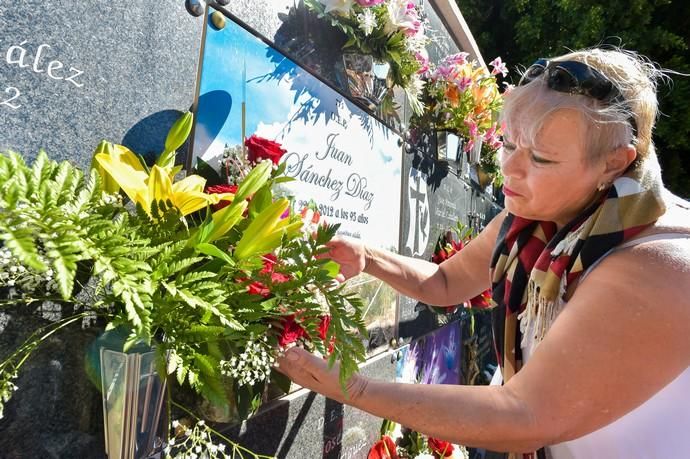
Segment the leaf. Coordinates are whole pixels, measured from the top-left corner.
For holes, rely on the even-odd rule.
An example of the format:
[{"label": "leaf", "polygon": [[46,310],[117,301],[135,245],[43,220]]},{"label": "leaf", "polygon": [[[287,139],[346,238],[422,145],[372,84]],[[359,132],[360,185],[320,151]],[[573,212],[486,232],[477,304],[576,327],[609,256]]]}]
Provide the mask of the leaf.
[{"label": "leaf", "polygon": [[14,230],[10,227],[0,223],[1,234],[4,244],[21,263],[39,272],[43,272],[47,270],[47,266],[40,258],[31,232],[27,229],[16,229]]},{"label": "leaf", "polygon": [[273,196],[271,192],[270,187],[264,186],[256,192],[251,201],[248,209],[250,218],[254,218],[261,212],[267,208],[273,201]]},{"label": "leaf", "polygon": [[263,161],[252,169],[239,186],[233,203],[240,202],[256,192],[263,186],[270,177],[272,167],[272,163],[269,161]]},{"label": "leaf", "polygon": [[211,220],[207,220],[202,226],[199,231],[198,236],[195,240],[196,243],[209,243],[221,238],[237,224],[243,218],[243,214],[248,205],[246,201],[239,201],[235,200],[231,205],[215,212],[211,216]]},{"label": "leaf", "polygon": [[332,278],[336,278],[340,271],[340,265],[336,262],[332,260],[328,260],[323,266],[323,267],[328,273],[328,275]]},{"label": "leaf", "polygon": [[177,366],[176,373],[176,377],[178,384],[183,385],[187,376],[188,369],[181,363]]},{"label": "leaf", "polygon": [[197,244],[195,248],[202,253],[224,261],[229,265],[234,266],[235,262],[232,257],[228,254],[224,252],[214,245],[206,243],[200,243],[202,244]]}]

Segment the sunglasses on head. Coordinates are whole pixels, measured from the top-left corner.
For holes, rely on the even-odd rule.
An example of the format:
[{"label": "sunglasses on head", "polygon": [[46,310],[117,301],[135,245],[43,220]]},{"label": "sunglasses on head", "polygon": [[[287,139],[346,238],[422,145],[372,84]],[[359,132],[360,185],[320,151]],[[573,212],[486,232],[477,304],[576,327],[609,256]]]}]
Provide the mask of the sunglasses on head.
[{"label": "sunglasses on head", "polygon": [[[625,104],[625,100],[617,87],[600,72],[584,63],[576,61],[549,61],[545,59],[539,59],[526,70],[518,85],[526,84],[545,75],[545,79],[548,87],[553,90],[574,95],[584,95],[609,104],[621,103]],[[635,137],[637,129],[634,116],[630,116],[629,121]]]}]

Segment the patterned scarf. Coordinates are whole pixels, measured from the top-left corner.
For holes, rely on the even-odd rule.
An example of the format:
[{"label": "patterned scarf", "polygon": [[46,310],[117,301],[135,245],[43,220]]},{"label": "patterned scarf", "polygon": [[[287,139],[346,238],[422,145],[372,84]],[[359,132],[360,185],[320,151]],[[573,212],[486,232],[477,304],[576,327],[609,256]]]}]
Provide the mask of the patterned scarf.
[{"label": "patterned scarf", "polygon": [[[559,231],[553,222],[534,221],[508,214],[500,230],[491,265],[493,298],[497,305],[493,310],[494,343],[505,383],[522,367],[521,347],[537,344],[541,341],[563,306],[566,289],[590,266],[612,248],[637,234],[654,223],[665,210],[658,162],[652,156],[614,182],[605,195]],[[543,452],[523,454],[523,459],[543,458]],[[510,458],[520,457],[511,453]]]}]

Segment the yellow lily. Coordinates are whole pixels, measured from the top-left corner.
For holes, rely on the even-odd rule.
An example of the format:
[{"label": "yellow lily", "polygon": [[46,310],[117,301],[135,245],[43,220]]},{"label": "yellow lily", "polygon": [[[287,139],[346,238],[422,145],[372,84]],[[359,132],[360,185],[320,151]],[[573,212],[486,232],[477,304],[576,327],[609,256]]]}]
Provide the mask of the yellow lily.
[{"label": "yellow lily", "polygon": [[255,218],[245,230],[242,237],[235,247],[234,258],[238,260],[246,259],[253,255],[262,254],[272,251],[280,245],[282,238],[284,234],[291,236],[295,235],[303,225],[301,221],[291,223],[289,218],[280,218],[289,205],[289,201],[283,197],[274,202],[257,215]]},{"label": "yellow lily", "polygon": [[169,201],[177,208],[182,215],[187,215],[205,207],[210,204],[214,204],[226,199],[231,199],[235,196],[231,193],[213,194],[207,194],[203,192],[206,180],[198,175],[191,175],[175,183],[172,182],[170,169],[154,165],[149,174],[145,171],[136,155],[125,147],[119,145],[115,145],[116,154],[99,153],[95,155],[96,161],[112,178],[127,195],[133,201],[139,204],[150,216],[152,202]]}]

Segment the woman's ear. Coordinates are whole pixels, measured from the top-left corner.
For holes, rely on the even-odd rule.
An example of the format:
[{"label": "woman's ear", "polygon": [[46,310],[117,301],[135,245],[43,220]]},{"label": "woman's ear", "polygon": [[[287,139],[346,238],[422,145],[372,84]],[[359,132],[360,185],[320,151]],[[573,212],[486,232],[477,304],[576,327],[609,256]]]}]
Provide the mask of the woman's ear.
[{"label": "woman's ear", "polygon": [[627,145],[617,148],[609,153],[606,158],[606,165],[604,173],[608,182],[611,182],[620,176],[624,174],[628,167],[637,157],[637,151],[633,145]]}]

